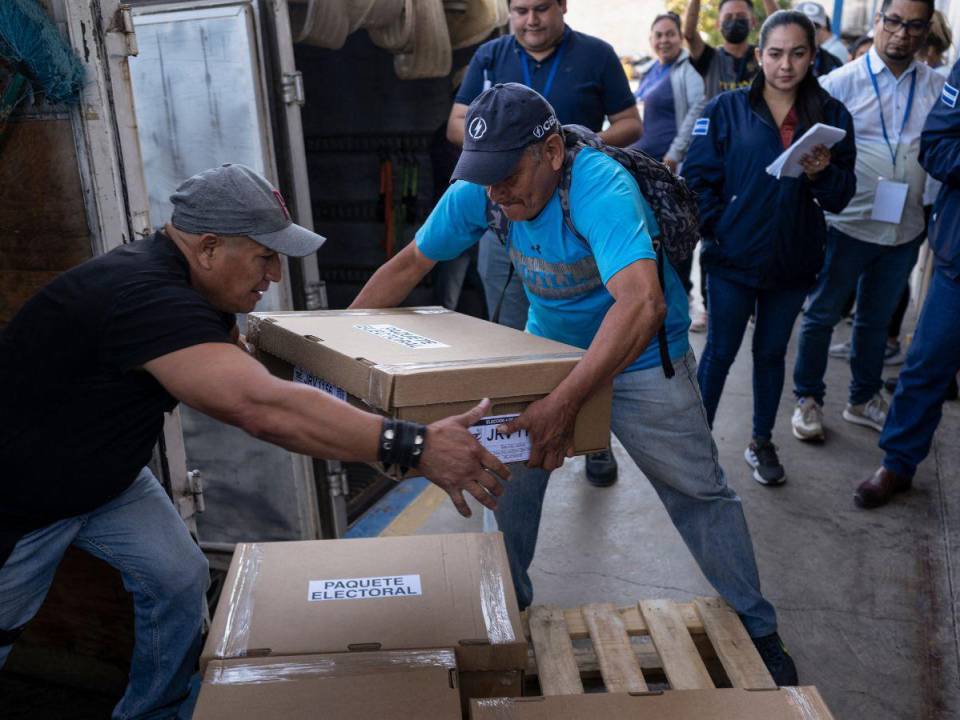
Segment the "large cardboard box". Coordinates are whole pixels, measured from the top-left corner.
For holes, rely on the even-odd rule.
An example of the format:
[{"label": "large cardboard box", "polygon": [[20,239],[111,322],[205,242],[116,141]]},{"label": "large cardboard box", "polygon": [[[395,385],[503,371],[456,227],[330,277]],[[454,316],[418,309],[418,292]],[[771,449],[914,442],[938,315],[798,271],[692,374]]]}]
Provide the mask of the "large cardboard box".
[{"label": "large cardboard box", "polygon": [[832,720],[832,716],[815,687],[793,687],[769,690],[718,689],[704,690],[672,690],[656,693],[605,693],[541,697],[480,699],[471,701],[470,720],[608,720],[756,720]]},{"label": "large cardboard box", "polygon": [[455,649],[462,684],[475,697],[484,686],[490,694],[509,696],[519,694],[528,653],[501,534],[480,533],[336,540],[238,544],[200,661],[203,674],[212,661],[246,657],[283,656],[389,650]]},{"label": "large cardboard box", "polygon": [[[266,365],[280,377],[307,382],[362,407],[405,420],[429,423],[470,409],[486,396],[494,402],[491,417],[520,413],[530,403],[547,395],[567,376],[585,352],[580,349],[437,307],[261,313],[250,314],[247,340],[256,347]],[[604,449],[609,445],[612,383],[589,399],[576,419],[574,453],[581,454]],[[502,460],[510,461],[516,444],[503,442]]]},{"label": "large cardboard box", "polygon": [[261,720],[265,718],[283,718],[287,720],[313,720],[320,717],[330,720],[382,720],[387,717],[402,720],[460,720],[461,714],[454,653],[452,649],[440,651],[412,651],[357,653],[219,661],[212,661],[208,667],[193,716],[194,720]]}]

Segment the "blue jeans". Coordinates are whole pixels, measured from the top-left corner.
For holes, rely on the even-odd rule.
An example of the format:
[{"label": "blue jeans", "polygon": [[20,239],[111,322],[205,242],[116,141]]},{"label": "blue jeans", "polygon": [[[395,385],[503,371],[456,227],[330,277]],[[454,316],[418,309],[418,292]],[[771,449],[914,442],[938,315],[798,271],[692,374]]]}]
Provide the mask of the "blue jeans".
[{"label": "blue jeans", "polygon": [[936,428],[941,418],[944,397],[951,379],[960,369],[960,333],[957,322],[960,317],[960,280],[951,280],[939,268],[935,268],[929,289],[904,366],[900,373],[897,387],[879,443],[885,452],[884,467],[905,477],[913,477],[917,467],[928,454]]},{"label": "blue jeans", "polygon": [[[128,687],[112,713],[115,720],[133,718],[172,719],[188,694],[190,681],[199,657],[204,598],[209,582],[208,562],[189,534],[168,496],[149,470],[144,468],[131,486],[118,497],[90,513],[60,521],[34,531],[20,539],[0,573],[0,628],[18,628],[32,619],[42,605],[64,552],[71,544],[99,558],[121,572],[125,589],[133,594],[135,615],[135,641]],[[7,659],[11,646],[0,647],[0,668]]]},{"label": "blue jeans", "polygon": [[488,316],[491,320],[502,295],[503,297],[499,320],[499,324],[521,330],[526,326],[529,304],[518,273],[514,272],[505,293],[504,288],[509,272],[511,262],[507,251],[492,231],[486,231],[479,243],[477,269],[483,284],[488,312]]},{"label": "blue jeans", "polygon": [[856,289],[856,309],[851,346],[850,361],[852,378],[848,398],[850,404],[857,405],[868,401],[882,388],[882,374],[888,326],[916,260],[922,238],[897,246],[886,246],[857,240],[831,227],[828,231],[825,264],[808,299],[803,318],[794,373],[794,392],[797,397],[812,397],[822,406],[826,389],[824,378],[833,328],[840,321],[845,302]]},{"label": "blue jeans", "polygon": [[[739,497],[727,484],[705,416],[696,379],[696,362],[692,352],[674,361],[676,376],[667,380],[660,366],[618,375],[614,382],[612,429],[657,492],[673,522],[707,579],[740,615],[751,637],[761,637],[777,630],[775,608],[762,596],[753,548]],[[511,465],[512,478],[498,504],[496,515],[498,527],[503,533],[520,608],[530,606],[534,592],[528,572],[535,551],[543,501],[550,473],[518,463]]]},{"label": "blue jeans", "polygon": [[709,424],[711,428],[729,370],[739,350],[750,316],[756,311],[756,322],[752,343],[753,365],[753,438],[760,440],[770,440],[784,384],[786,350],[796,318],[802,307],[806,293],[804,289],[766,290],[749,287],[712,273],[707,283],[711,321],[708,325],[707,341],[698,371],[698,379]]}]

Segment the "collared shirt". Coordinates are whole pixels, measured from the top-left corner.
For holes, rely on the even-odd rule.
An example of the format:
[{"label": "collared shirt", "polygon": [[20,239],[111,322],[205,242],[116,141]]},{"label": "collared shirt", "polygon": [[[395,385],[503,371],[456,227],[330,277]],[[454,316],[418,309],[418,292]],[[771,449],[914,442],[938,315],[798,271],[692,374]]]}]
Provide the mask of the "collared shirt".
[{"label": "collared shirt", "polygon": [[[602,129],[604,119],[634,106],[635,100],[621,64],[613,48],[607,43],[595,37],[574,31],[567,27],[564,32],[562,57],[546,97],[555,110],[561,123],[583,125],[596,132]],[[532,89],[544,94],[558,51],[539,61],[530,56],[511,34],[487,42],[480,46],[471,60],[463,82],[454,101],[468,106],[485,88],[497,83],[525,82],[522,63],[527,63]]]},{"label": "collared shirt", "polygon": [[[925,225],[922,206],[926,173],[919,163],[920,135],[927,116],[939,98],[945,80],[924,64],[913,62],[899,78],[895,77],[873,47],[868,53],[820,79],[821,85],[848,108],[854,121],[857,156],[856,162],[857,192],[842,214],[826,214],[828,224],[848,235],[862,241],[891,246],[909,242],[920,234]],[[879,178],[908,183],[909,189],[900,224],[870,220]],[[905,126],[903,122],[914,74],[917,80],[911,113]],[[870,77],[870,67],[877,82],[882,102],[878,98]],[[885,141],[880,116],[882,110],[890,145]],[[890,146],[896,149],[896,165],[892,162]]]}]

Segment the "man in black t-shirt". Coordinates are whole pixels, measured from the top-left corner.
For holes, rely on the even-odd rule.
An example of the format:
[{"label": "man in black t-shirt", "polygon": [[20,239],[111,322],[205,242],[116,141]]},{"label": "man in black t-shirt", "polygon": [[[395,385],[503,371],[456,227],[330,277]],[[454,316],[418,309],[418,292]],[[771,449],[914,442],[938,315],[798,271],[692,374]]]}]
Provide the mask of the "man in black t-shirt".
[{"label": "man in black t-shirt", "polygon": [[[707,100],[724,91],[749,86],[759,69],[753,46],[748,41],[749,34],[756,27],[756,18],[752,0],[719,0],[718,21],[724,42],[721,47],[715,48],[705,43],[699,33],[700,0],[690,0],[686,10],[683,32],[694,68],[703,76],[705,85],[705,96]],[[777,9],[774,0],[765,0],[768,12]]]},{"label": "man in black t-shirt", "polygon": [[277,379],[240,347],[234,314],[251,312],[271,283],[281,280],[281,255],[302,256],[315,252],[324,239],[292,223],[280,194],[262,177],[242,165],[225,165],[187,179],[170,199],[175,206],[171,222],[151,237],[117,249],[64,273],[28,301],[0,336],[0,468],[0,668],[16,638],[41,605],[66,547],[74,545],[117,567],[135,602],[136,639],[128,687],[113,717],[171,717],[184,698],[198,657],[203,599],[209,578],[206,561],[147,465],[162,428],[164,414],[180,402],[287,449],[312,456],[413,466],[447,492],[462,514],[470,515],[461,491],[466,490],[491,509],[509,471],[478,444],[467,429],[490,408],[487,400],[468,413],[425,426],[388,420],[350,406],[314,388]]}]

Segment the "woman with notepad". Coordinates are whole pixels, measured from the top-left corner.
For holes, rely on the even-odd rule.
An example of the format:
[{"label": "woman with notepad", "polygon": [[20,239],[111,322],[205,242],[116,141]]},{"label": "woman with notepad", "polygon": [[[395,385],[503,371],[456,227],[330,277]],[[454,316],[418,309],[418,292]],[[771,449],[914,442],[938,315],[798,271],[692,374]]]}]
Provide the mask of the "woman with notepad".
[{"label": "woman with notepad", "polygon": [[[698,375],[708,419],[712,425],[728,372],[740,347],[751,314],[757,318],[752,340],[754,408],[751,441],[744,454],[758,483],[779,486],[787,479],[771,439],[784,381],[784,360],[792,329],[804,299],[824,261],[826,229],[823,213],[843,210],[855,192],[853,120],[845,107],[820,88],[811,70],[816,49],[813,26],[805,14],[781,10],[771,15],[761,28],[757,57],[762,69],[749,88],[724,93],[710,102],[695,125],[683,175],[698,196],[704,245],[701,260],[708,272],[708,336]],[[823,127],[812,131],[834,145],[816,144],[792,163],[775,162],[819,122]]]}]

